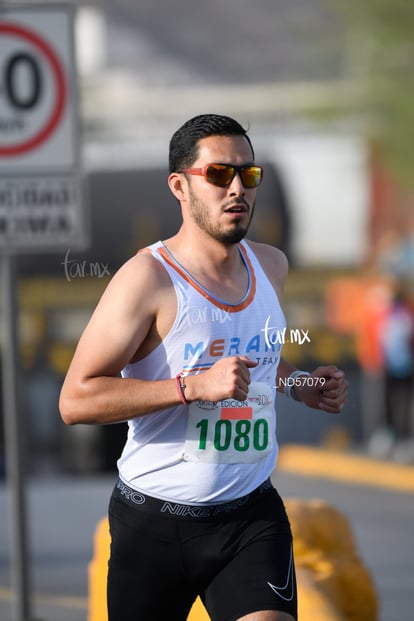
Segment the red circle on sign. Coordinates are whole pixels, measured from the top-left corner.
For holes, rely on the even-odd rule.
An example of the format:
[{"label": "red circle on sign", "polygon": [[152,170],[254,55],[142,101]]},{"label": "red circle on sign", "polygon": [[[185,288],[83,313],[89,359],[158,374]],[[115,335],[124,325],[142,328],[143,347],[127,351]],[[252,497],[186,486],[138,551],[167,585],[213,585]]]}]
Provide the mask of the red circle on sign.
[{"label": "red circle on sign", "polygon": [[35,46],[40,49],[50,64],[56,85],[56,100],[53,107],[51,115],[46,122],[37,133],[28,140],[20,144],[9,146],[0,146],[0,156],[11,156],[20,155],[33,149],[45,141],[53,132],[57,126],[62,116],[65,107],[66,93],[65,78],[63,70],[58,58],[53,50],[46,42],[33,32],[15,24],[0,23],[0,35],[3,33],[20,37],[27,40]]}]

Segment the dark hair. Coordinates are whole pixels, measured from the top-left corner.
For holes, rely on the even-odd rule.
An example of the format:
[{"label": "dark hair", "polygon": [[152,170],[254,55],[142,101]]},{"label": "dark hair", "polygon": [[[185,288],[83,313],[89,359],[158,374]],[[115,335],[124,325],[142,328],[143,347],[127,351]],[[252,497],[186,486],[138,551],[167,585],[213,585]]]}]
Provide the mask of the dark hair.
[{"label": "dark hair", "polygon": [[212,114],[203,114],[192,118],[186,122],[175,132],[170,141],[169,154],[169,172],[177,172],[185,168],[191,167],[197,157],[199,141],[204,138],[215,135],[227,136],[236,135],[241,135],[245,137],[249,144],[254,158],[254,152],[252,144],[246,130],[236,121],[230,117],[222,115]]}]

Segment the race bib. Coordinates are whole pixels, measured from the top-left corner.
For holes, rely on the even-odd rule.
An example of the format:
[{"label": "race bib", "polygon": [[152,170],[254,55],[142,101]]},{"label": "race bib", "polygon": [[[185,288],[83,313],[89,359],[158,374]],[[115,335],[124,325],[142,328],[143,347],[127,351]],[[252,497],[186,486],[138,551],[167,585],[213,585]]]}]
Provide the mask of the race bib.
[{"label": "race bib", "polygon": [[231,399],[227,399],[217,402],[196,401],[190,404],[187,424],[184,459],[188,461],[196,461],[212,463],[254,463],[259,461],[273,450],[275,438],[273,418],[275,392],[268,384],[260,382],[251,383],[246,401],[241,402]]}]

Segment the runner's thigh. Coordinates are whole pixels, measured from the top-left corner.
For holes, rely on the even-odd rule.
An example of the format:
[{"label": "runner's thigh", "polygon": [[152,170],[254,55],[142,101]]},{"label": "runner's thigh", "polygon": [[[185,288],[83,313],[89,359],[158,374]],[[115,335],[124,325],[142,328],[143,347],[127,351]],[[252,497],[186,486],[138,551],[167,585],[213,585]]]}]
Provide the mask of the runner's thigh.
[{"label": "runner's thigh", "polygon": [[204,600],[212,621],[234,621],[250,613],[267,610],[289,613],[293,618],[297,619],[297,595],[291,531],[283,504],[276,490],[271,490],[253,510],[257,515],[245,523],[243,538],[240,543],[239,551],[211,582],[205,592]]},{"label": "runner's thigh", "polygon": [[196,595],[186,582],[182,575],[175,532],[175,521],[131,508],[115,498],[111,498],[109,514],[111,537],[111,551],[108,575],[108,621],[152,621],[168,619],[168,621],[185,621]]}]

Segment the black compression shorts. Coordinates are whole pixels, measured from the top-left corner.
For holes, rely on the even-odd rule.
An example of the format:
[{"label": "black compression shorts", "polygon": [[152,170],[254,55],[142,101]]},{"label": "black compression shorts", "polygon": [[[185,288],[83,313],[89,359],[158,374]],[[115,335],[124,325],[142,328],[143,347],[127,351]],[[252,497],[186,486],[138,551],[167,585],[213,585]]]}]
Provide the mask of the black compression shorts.
[{"label": "black compression shorts", "polygon": [[232,502],[205,508],[165,502],[140,494],[118,480],[111,498],[109,509],[111,540],[111,552],[108,577],[108,621],[185,621],[198,594],[205,606],[212,621],[234,621],[247,614],[261,610],[285,611],[297,620],[297,597],[290,525],[280,496],[268,480],[250,495]]}]

